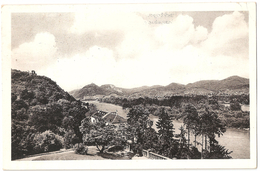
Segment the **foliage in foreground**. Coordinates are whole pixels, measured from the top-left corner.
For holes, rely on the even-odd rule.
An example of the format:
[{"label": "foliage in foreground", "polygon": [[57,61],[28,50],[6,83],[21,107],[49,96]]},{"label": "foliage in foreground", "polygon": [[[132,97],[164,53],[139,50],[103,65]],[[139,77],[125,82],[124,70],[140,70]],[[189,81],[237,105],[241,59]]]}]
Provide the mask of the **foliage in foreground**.
[{"label": "foliage in foreground", "polygon": [[74,145],[80,142],[79,138],[78,138],[74,132],[75,131],[70,130],[66,132],[64,136],[64,148],[66,149],[73,148]]},{"label": "foliage in foreground", "polygon": [[[216,158],[226,159],[231,158],[230,154],[232,153],[227,150],[216,141],[215,136],[221,136],[225,131],[224,125],[223,125],[215,112],[208,109],[209,108],[204,108],[204,110],[197,111],[192,105],[188,105],[183,116],[185,117],[185,127],[187,128],[181,127],[180,130],[181,130],[180,134],[174,134],[174,128],[170,118],[168,114],[162,109],[160,112],[159,118],[156,124],[159,132],[151,132],[151,128],[152,124],[143,124],[146,123],[150,123],[145,110],[142,106],[137,106],[131,109],[128,115],[128,122],[134,131],[132,132],[135,136],[136,140],[132,146],[135,153],[141,153],[142,149],[146,149],[169,158],[186,159],[211,158],[218,159]],[[202,153],[189,141],[190,133],[193,133],[193,135],[203,137],[200,144],[207,147],[201,149]],[[153,143],[149,142],[150,146],[147,144],[147,140],[151,140],[152,136],[152,140],[157,143],[153,145]],[[186,138],[187,133],[186,129],[188,129],[188,141]]]},{"label": "foliage in foreground", "polygon": [[59,150],[63,147],[63,138],[60,136],[48,130],[42,133],[33,133],[29,132],[32,130],[28,129],[24,133],[22,128],[21,130],[21,127],[16,127],[17,131],[16,133],[21,133],[21,135],[20,136],[12,134],[12,136],[17,136],[14,138],[12,138],[12,159],[23,157],[27,155],[35,154],[39,153],[48,152]]},{"label": "foliage in foreground", "polygon": [[78,144],[75,144],[73,148],[76,154],[78,154],[87,155],[88,151],[88,147],[85,145],[81,143],[76,143]]},{"label": "foliage in foreground", "polygon": [[114,125],[106,124],[104,120],[100,117],[99,117],[97,123],[92,123],[89,117],[82,120],[80,128],[80,130],[83,135],[83,142],[84,144],[89,146],[93,145],[96,146],[100,153],[102,153],[111,146],[115,145],[119,146],[121,145],[125,145],[126,141],[127,140],[123,137],[124,127],[120,127],[118,128]]},{"label": "foliage in foreground", "polygon": [[34,147],[34,151],[37,153],[48,152],[60,150],[62,147],[63,142],[63,138],[61,136],[57,135],[50,131],[46,131],[40,134],[36,134],[34,138],[34,142],[35,146]]},{"label": "foliage in foreground", "polygon": [[[88,109],[84,106],[82,102],[76,100],[66,92],[59,87],[54,81],[46,77],[16,70],[12,70],[12,85],[11,102],[12,100],[11,108],[12,130],[11,134],[12,138],[11,140],[12,152],[12,160],[36,153],[48,151],[53,149],[52,141],[47,141],[50,145],[47,150],[39,145],[36,148],[33,139],[46,131],[50,131],[55,134],[65,138],[65,148],[77,143],[77,139],[82,142],[82,136],[79,130],[79,127],[82,119],[84,119]],[[75,132],[71,136],[71,132]],[[40,139],[36,140],[40,142]]]}]

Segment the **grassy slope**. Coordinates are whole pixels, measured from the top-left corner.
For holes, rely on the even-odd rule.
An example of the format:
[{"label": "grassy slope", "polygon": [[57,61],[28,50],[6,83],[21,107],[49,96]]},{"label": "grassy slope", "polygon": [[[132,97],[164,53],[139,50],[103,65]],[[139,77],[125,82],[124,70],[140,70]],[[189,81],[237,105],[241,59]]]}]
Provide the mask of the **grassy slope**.
[{"label": "grassy slope", "polygon": [[[112,160],[127,160],[131,159],[127,156],[118,156],[112,153],[99,153],[96,148],[95,146],[89,146],[88,149],[88,154],[86,155],[75,154],[75,152],[71,151],[69,152],[59,153],[47,155],[42,156],[32,159],[32,161],[49,160]],[[132,155],[131,158],[133,157]]]},{"label": "grassy slope", "polygon": [[109,112],[116,112],[116,110],[118,111],[118,115],[119,115],[126,119],[127,117],[128,110],[124,110],[121,106],[119,106],[112,104],[104,103],[100,103],[97,101],[90,101],[88,102],[96,105],[98,110]]},{"label": "grassy slope", "polygon": [[96,147],[89,147],[88,151],[88,155],[85,155],[75,154],[74,150],[73,152],[63,153],[52,154],[39,157],[35,159],[33,159],[33,161],[38,160],[104,160],[104,158],[98,155],[97,156],[97,151]]}]

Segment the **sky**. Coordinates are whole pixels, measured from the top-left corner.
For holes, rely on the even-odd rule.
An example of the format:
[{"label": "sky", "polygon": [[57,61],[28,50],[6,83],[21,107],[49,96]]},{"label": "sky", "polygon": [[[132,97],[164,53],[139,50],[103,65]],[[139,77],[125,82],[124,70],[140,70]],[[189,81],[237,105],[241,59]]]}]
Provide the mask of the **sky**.
[{"label": "sky", "polygon": [[122,12],[101,10],[97,12],[90,9],[85,12],[65,13],[12,13],[11,20],[11,62],[12,68],[24,71],[35,70],[38,75],[44,75],[56,81],[58,85],[67,91],[81,88],[87,84],[94,83],[98,85],[109,84],[124,88],[130,88],[142,86],[165,85],[172,83],[186,84],[202,80],[220,80],[234,75],[249,78],[249,41],[248,12],[243,11],[177,12],[172,11],[150,12]]}]

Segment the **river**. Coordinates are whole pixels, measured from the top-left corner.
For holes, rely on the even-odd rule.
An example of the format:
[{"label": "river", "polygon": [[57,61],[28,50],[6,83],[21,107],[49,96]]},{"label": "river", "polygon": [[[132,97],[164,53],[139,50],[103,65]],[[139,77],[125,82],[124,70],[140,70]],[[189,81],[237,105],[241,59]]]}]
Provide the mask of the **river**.
[{"label": "river", "polygon": [[[224,136],[216,137],[216,140],[221,144],[219,145],[226,146],[224,147],[230,151],[234,151],[229,155],[231,155],[233,159],[250,159],[250,131],[243,130],[232,128],[227,128],[226,132],[222,135]],[[180,121],[173,120],[172,122],[174,126],[175,130],[175,134],[179,134],[180,132],[179,128],[184,124]],[[155,124],[157,122],[158,118],[159,117],[154,116],[150,116],[150,118],[153,122],[154,123],[152,127],[157,131]],[[191,135],[190,139],[192,140],[190,140],[192,143],[195,139],[193,135]],[[196,138],[198,142],[201,142],[201,137],[198,137]],[[200,145],[198,146],[197,144],[197,147],[200,151],[201,147]]]},{"label": "river", "polygon": [[[219,137],[216,138],[220,145],[225,146],[229,151],[233,151],[234,152],[229,155],[231,155],[233,159],[249,159],[250,157],[250,131],[242,130],[231,128],[227,128],[227,129],[223,136]],[[91,103],[96,104],[98,109],[110,112],[114,112],[117,110],[119,115],[120,115],[125,118],[128,111],[124,110],[121,106],[113,105],[115,104],[102,103],[95,101],[89,101],[89,103]],[[176,134],[180,133],[180,132],[179,128],[184,124],[180,121],[173,120],[172,122],[173,122]],[[157,122],[158,118],[158,117],[152,115],[151,114],[149,118],[153,121],[153,126],[152,126],[156,131],[157,129],[155,123]],[[197,141],[201,143],[201,138],[197,136]],[[191,142],[195,141],[194,140],[194,136],[191,136]],[[202,146],[197,146],[198,149],[202,148],[200,147]]]}]

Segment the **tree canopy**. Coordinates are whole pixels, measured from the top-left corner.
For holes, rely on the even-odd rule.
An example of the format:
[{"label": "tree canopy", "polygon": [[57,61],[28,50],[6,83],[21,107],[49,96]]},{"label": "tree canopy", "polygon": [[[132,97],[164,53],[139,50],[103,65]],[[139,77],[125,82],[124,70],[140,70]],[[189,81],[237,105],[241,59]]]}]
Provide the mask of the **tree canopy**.
[{"label": "tree canopy", "polygon": [[102,153],[109,147],[113,145],[123,145],[126,143],[126,139],[123,133],[121,132],[125,132],[123,127],[118,128],[114,125],[106,124],[104,120],[102,118],[98,118],[98,122],[92,123],[90,118],[84,118],[81,123],[80,130],[83,135],[83,143],[86,145],[95,145],[100,152],[101,153]]}]

